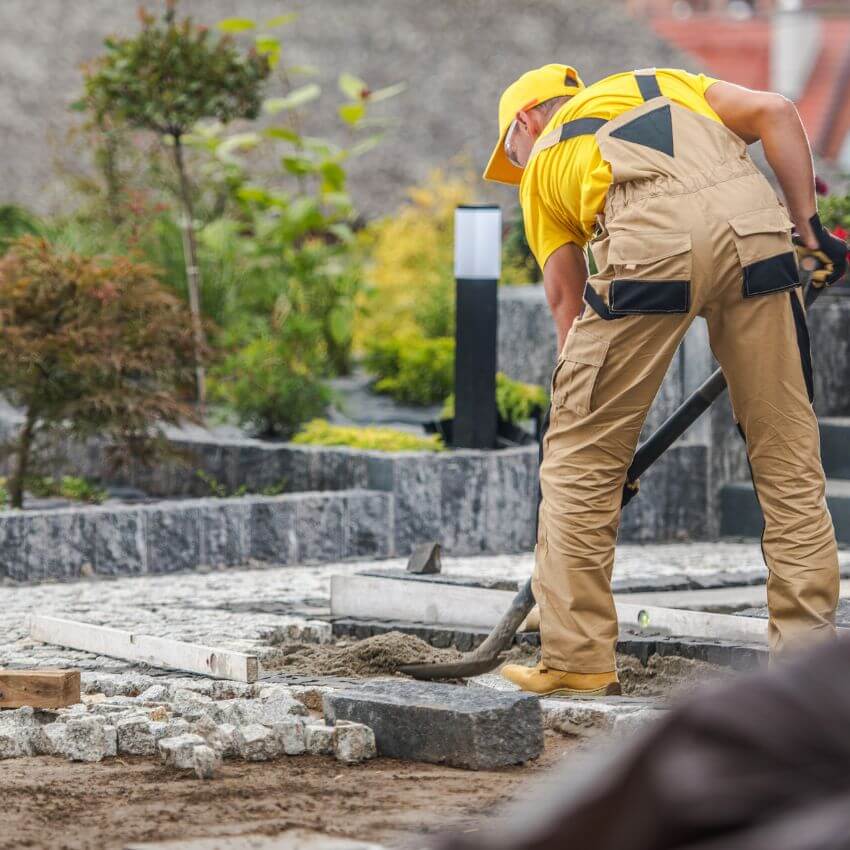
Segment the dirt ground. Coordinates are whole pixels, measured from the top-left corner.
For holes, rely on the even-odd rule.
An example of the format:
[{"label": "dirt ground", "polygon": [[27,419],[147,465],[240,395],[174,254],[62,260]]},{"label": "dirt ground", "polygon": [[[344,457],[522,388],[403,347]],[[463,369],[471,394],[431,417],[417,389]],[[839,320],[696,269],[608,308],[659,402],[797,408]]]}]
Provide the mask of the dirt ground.
[{"label": "dirt ground", "polygon": [[422,848],[421,833],[435,833],[449,825],[469,830],[577,744],[574,740],[547,733],[545,753],[533,763],[512,768],[474,773],[440,766],[378,759],[359,766],[343,767],[329,757],[288,757],[265,763],[225,762],[220,777],[210,782],[197,781],[191,773],[180,773],[143,758],[111,759],[93,766],[45,757],[0,761],[0,798],[3,807],[0,850],[31,848],[55,850],[119,850],[131,841],[150,841],[241,833],[277,833],[289,828],[302,827],[353,838],[393,843],[396,847]]},{"label": "dirt ground", "polygon": [[[165,769],[153,759],[121,757],[92,766],[46,757],[0,761],[1,850],[32,848],[56,850],[121,850],[127,843],[243,833],[274,833],[297,827],[419,850],[424,846],[421,836],[450,826],[470,830],[578,744],[578,740],[547,732],[544,755],[528,765],[477,773],[439,766],[378,759],[356,767],[344,767],[329,757],[286,757],[274,762],[254,763],[227,761],[215,781],[200,782],[190,773]],[[454,659],[460,655],[454,650],[438,650],[412,636],[392,633],[359,641],[342,641],[335,644],[280,644],[271,658],[264,658],[264,669],[294,674],[367,677],[392,673],[399,664]],[[685,659],[653,657],[646,667],[634,658],[623,656],[617,660],[625,695],[668,695],[721,672],[720,668]],[[533,665],[536,651],[513,649],[510,660]]]}]

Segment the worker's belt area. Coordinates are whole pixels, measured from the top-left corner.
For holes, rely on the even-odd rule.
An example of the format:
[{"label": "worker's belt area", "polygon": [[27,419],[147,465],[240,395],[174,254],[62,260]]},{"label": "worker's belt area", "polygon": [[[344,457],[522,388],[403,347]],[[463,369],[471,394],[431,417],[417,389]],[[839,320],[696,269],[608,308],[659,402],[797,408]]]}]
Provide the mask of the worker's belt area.
[{"label": "worker's belt area", "polygon": [[[596,290],[589,280],[586,284],[583,295],[584,300],[603,320],[613,320],[633,315],[674,314],[688,313],[691,308],[691,281],[687,279],[656,280],[615,278],[609,284],[607,302]],[[795,288],[800,285],[800,280],[795,252],[790,251],[756,261],[742,267],[742,297],[748,298]]]}]

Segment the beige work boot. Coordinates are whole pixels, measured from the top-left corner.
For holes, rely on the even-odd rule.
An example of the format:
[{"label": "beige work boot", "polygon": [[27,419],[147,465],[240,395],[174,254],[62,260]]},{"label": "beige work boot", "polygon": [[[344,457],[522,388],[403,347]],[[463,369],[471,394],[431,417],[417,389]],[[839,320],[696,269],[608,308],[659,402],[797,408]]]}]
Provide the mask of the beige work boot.
[{"label": "beige work boot", "polygon": [[597,697],[621,694],[621,688],[615,671],[595,674],[573,673],[547,668],[542,662],[533,667],[515,664],[506,665],[501,672],[503,677],[520,687],[524,691],[542,696],[579,697]]}]

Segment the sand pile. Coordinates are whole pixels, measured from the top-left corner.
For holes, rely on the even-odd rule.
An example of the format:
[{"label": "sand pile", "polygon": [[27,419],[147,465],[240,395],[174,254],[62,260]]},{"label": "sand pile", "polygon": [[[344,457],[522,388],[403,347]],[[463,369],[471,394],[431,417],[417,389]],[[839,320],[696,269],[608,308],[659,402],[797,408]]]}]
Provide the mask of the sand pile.
[{"label": "sand pile", "polygon": [[455,661],[462,655],[454,649],[436,649],[417,637],[396,632],[390,632],[352,643],[344,643],[319,645],[298,643],[281,645],[271,654],[263,659],[264,669],[297,675],[320,676],[372,676],[392,674],[403,664]]}]

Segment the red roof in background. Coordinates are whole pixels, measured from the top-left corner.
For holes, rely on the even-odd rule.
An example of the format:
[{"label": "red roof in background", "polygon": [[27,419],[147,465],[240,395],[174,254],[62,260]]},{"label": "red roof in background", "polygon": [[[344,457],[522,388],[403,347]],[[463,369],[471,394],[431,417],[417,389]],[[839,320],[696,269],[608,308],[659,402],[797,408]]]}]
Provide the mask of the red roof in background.
[{"label": "red roof in background", "polygon": [[[705,64],[708,73],[728,81],[756,89],[770,89],[770,53],[771,35],[770,22],[764,18],[739,21],[718,18],[702,17],[683,20],[656,16],[650,22],[659,35],[697,57]],[[797,100],[797,106],[814,148],[821,155],[833,160],[838,154],[844,138],[850,130],[850,98],[846,94],[850,77],[850,18],[830,18],[823,19],[821,51],[802,96]]]}]

